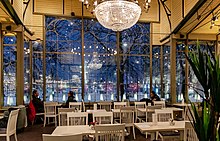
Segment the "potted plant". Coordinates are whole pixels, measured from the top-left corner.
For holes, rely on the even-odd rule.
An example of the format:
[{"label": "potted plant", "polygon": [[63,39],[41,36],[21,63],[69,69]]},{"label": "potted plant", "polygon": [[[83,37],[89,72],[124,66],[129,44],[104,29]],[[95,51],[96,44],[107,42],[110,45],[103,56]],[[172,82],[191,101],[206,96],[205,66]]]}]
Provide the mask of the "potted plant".
[{"label": "potted plant", "polygon": [[208,47],[208,50],[201,50],[200,47],[199,42],[197,42],[197,51],[193,51],[186,54],[186,57],[195,75],[203,88],[203,91],[204,95],[199,95],[202,97],[203,101],[201,105],[202,109],[202,111],[200,115],[198,111],[198,110],[194,104],[192,102],[192,109],[191,114],[193,118],[192,119],[192,124],[199,140],[202,141],[219,141],[219,135],[218,124],[220,109],[220,70],[219,57],[216,57]]}]

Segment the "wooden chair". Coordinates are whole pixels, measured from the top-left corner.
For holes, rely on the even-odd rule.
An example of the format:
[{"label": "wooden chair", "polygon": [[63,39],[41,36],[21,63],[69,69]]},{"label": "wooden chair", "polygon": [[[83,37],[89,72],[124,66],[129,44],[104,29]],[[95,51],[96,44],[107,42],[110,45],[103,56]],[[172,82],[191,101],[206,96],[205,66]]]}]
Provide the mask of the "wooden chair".
[{"label": "wooden chair", "polygon": [[75,110],[75,108],[58,108],[58,116],[59,126],[66,126],[67,124],[67,112],[74,112]]},{"label": "wooden chair", "polygon": [[76,113],[78,111],[82,111],[83,109],[84,111],[82,102],[69,102],[69,108],[75,108]]},{"label": "wooden chair", "polygon": [[[157,139],[158,135],[161,137],[162,141],[179,141],[180,139],[180,133],[175,131],[159,131],[161,132],[156,132],[157,135],[156,136]],[[171,110],[163,110],[165,109],[161,110],[163,109],[159,110],[161,109],[156,109],[155,112],[157,119],[158,122],[167,122],[171,119],[173,119],[173,111]]]},{"label": "wooden chair", "polygon": [[184,137],[184,141],[199,141],[196,133],[191,123],[189,122],[191,121],[186,121],[185,124]]},{"label": "wooden chair", "polygon": [[48,117],[48,125],[49,123],[49,118],[54,118],[55,120],[54,119],[55,123],[55,126],[57,126],[57,116],[58,116],[56,112],[56,106],[59,104],[56,102],[44,102],[44,128],[46,124],[46,120]]},{"label": "wooden chair", "polygon": [[133,135],[134,139],[136,138],[135,135],[134,119],[135,109],[135,107],[131,106],[127,107],[121,107],[120,110],[120,122],[121,124],[125,124],[125,127],[130,127],[128,128],[132,127],[133,131]]},{"label": "wooden chair", "polygon": [[82,141],[82,135],[81,134],[77,135],[54,135],[48,134],[44,134],[42,135],[43,141]]},{"label": "wooden chair", "polygon": [[11,111],[11,112],[8,119],[7,128],[0,129],[0,137],[3,136],[7,137],[6,138],[6,141],[10,141],[10,136],[13,135],[14,135],[15,139],[15,141],[17,141],[16,128],[17,123],[17,119],[19,111],[20,110],[15,110]]},{"label": "wooden chair", "polygon": [[67,115],[67,126],[74,125],[88,125],[88,113],[86,112],[68,112]]},{"label": "wooden chair", "polygon": [[162,106],[162,108],[163,108],[167,107],[165,105],[165,101],[154,101],[153,104],[154,102],[154,106]]},{"label": "wooden chair", "polygon": [[146,109],[146,122],[152,122],[152,113],[154,113],[156,109],[160,109],[163,107],[160,105],[156,105],[158,106],[147,106]]},{"label": "wooden chair", "polygon": [[145,113],[140,112],[136,109],[141,108],[146,108],[146,102],[134,102],[136,111],[136,119],[135,119],[137,123],[138,120],[141,121],[144,119],[146,119],[146,117]]},{"label": "wooden chair", "polygon": [[93,122],[96,121],[100,124],[113,124],[113,113],[111,112],[94,112],[93,115]]},{"label": "wooden chair", "polygon": [[125,102],[114,102],[114,109],[120,109],[122,107],[126,107],[127,103]]},{"label": "wooden chair", "polygon": [[101,109],[105,109],[107,111],[111,111],[111,109],[112,103],[107,101],[101,101],[97,104],[99,104],[99,108]]},{"label": "wooden chair", "polygon": [[110,125],[96,125],[95,128],[95,137],[96,141],[124,141],[125,139],[124,140],[125,132],[125,125],[121,124],[112,124]]}]

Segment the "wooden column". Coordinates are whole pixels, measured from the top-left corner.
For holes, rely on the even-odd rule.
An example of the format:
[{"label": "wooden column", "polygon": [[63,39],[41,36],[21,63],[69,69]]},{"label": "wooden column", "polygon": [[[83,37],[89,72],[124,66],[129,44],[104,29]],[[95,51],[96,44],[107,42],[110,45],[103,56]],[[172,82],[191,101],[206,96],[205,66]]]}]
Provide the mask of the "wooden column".
[{"label": "wooden column", "polygon": [[17,32],[17,58],[16,71],[17,69],[16,76],[16,101],[17,105],[19,105],[23,104],[24,90],[24,36],[23,31],[19,31],[21,32]]},{"label": "wooden column", "polygon": [[44,23],[45,19],[45,16],[43,16],[43,21],[42,19],[43,23],[43,101],[46,101],[46,38],[45,25],[45,21]]},{"label": "wooden column", "polygon": [[[185,92],[184,96],[185,94],[184,98],[186,103],[188,103],[188,97],[189,99],[188,94],[188,87],[189,77],[188,79],[189,73],[189,64],[187,60],[187,58],[185,58]],[[186,35],[185,46],[185,52],[188,56],[188,34]]]},{"label": "wooden column", "polygon": [[2,108],[4,99],[3,97],[4,91],[3,84],[4,86],[3,79],[3,38],[2,34],[3,36],[2,30],[2,26],[0,23],[0,32],[1,30],[0,39],[0,44],[1,42],[0,51],[0,63],[1,61],[0,66],[0,108]]},{"label": "wooden column", "polygon": [[171,35],[170,44],[170,80],[171,78],[170,83],[171,81],[170,85],[172,86],[170,86],[171,92],[170,90],[171,94],[171,103],[176,103],[176,40],[172,38],[172,37]]},{"label": "wooden column", "polygon": [[153,36],[152,32],[153,34],[153,25],[154,24],[150,23],[150,34],[151,32],[150,37],[150,93],[152,90],[152,66],[153,68],[152,64],[153,58],[152,54],[153,46],[152,48],[152,43],[153,39],[152,41]]}]

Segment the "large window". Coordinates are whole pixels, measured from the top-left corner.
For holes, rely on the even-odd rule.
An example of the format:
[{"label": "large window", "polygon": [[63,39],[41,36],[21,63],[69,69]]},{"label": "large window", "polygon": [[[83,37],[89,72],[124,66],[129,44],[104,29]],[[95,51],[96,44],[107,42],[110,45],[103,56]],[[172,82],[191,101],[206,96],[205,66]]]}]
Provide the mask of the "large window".
[{"label": "large window", "polygon": [[77,100],[81,101],[81,55],[85,55],[81,53],[81,20],[77,19],[67,19],[51,17],[46,17],[46,101],[54,101],[63,102],[67,100],[67,94],[70,90],[74,92]]},{"label": "large window", "polygon": [[7,106],[16,105],[16,74],[17,56],[17,52],[16,41],[17,43],[16,36],[14,35],[9,34],[11,35],[5,35],[3,38],[3,57],[4,61],[3,66],[3,74],[4,92],[4,106]]},{"label": "large window", "polygon": [[133,27],[123,31],[120,34],[120,86],[121,96],[132,101],[136,101],[141,99],[145,97],[146,98],[148,97],[147,96],[150,92],[150,59],[150,24],[142,23],[137,23],[137,24],[133,26]]}]

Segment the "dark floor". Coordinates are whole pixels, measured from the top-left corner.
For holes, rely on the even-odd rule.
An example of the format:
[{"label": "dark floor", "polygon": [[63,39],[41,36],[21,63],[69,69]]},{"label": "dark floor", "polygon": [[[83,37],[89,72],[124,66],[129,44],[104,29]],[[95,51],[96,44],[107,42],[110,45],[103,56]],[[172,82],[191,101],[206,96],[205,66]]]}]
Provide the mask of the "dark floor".
[{"label": "dark floor", "polygon": [[[42,141],[42,134],[51,134],[55,128],[54,125],[48,125],[45,127],[42,126],[42,124],[36,124],[38,125],[29,126],[26,128],[25,128],[23,132],[17,133],[18,139],[18,141]],[[148,137],[148,140],[147,140],[145,139],[145,135],[142,135],[136,128],[136,140],[134,141],[147,141],[149,140],[150,141]],[[126,137],[126,141],[131,141],[129,140],[133,141],[133,136],[129,136],[131,137]],[[4,137],[0,137],[0,141],[6,141],[6,138]],[[11,141],[15,141],[14,138],[14,136],[11,136]]]}]

